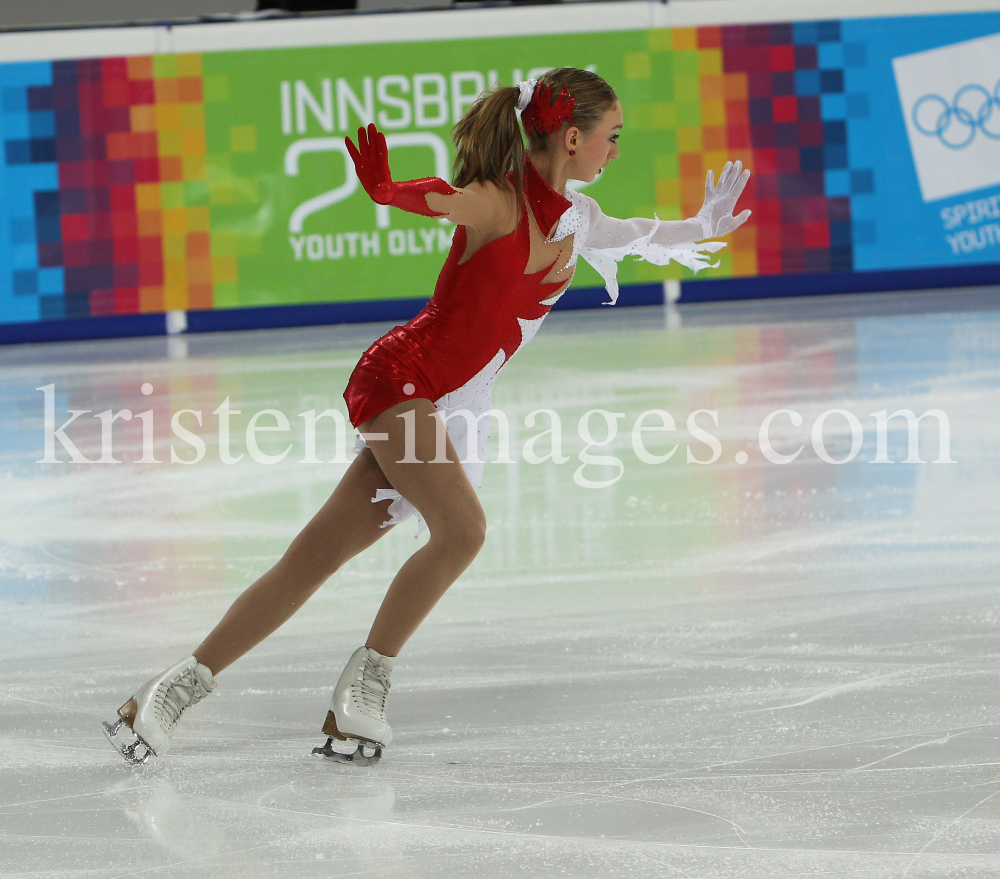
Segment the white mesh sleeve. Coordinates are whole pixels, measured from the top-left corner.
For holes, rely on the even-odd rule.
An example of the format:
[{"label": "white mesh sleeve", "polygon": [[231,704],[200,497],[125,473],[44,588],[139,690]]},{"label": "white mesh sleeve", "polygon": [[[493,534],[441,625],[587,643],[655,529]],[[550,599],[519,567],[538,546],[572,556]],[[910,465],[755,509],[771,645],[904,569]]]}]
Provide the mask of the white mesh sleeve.
[{"label": "white mesh sleeve", "polygon": [[697,272],[706,267],[717,267],[718,263],[711,263],[709,255],[726,247],[725,242],[711,241],[696,243],[703,233],[701,224],[695,220],[662,222],[658,219],[635,218],[624,220],[606,216],[596,202],[588,196],[577,194],[574,201],[586,199],[589,216],[589,227],[579,253],[603,278],[611,299],[607,304],[615,304],[619,289],[617,279],[618,263],[630,254],[662,267],[673,260]]}]

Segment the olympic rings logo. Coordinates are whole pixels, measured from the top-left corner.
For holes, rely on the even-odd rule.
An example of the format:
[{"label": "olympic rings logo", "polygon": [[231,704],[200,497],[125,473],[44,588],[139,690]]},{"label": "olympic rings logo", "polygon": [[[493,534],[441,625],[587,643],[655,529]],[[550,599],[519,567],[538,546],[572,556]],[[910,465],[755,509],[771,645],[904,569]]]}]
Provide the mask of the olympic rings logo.
[{"label": "olympic rings logo", "polygon": [[972,143],[978,132],[993,140],[1000,140],[1000,79],[991,94],[984,86],[976,84],[966,85],[958,90],[950,103],[938,94],[927,94],[916,102],[912,111],[912,120],[916,128],[925,135],[938,137],[945,146],[958,151]]}]

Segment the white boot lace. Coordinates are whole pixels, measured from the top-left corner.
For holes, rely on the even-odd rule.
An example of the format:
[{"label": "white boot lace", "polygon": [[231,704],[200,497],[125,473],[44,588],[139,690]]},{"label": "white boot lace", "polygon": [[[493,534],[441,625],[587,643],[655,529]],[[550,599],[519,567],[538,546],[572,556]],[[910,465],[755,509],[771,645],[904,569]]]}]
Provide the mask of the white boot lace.
[{"label": "white boot lace", "polygon": [[210,691],[205,688],[193,666],[174,679],[161,685],[156,702],[156,715],[166,732],[171,732],[177,723],[184,710],[207,696]]},{"label": "white boot lace", "polygon": [[389,671],[369,655],[365,655],[364,666],[359,670],[358,681],[354,688],[354,697],[362,709],[368,716],[385,723],[385,708],[387,695],[391,685]]}]

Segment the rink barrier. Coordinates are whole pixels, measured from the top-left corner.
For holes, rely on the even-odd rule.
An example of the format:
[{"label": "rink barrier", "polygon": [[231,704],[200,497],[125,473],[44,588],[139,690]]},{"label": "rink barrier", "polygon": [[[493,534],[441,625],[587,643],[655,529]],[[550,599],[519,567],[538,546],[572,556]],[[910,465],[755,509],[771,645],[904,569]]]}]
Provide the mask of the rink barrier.
[{"label": "rink barrier", "polygon": [[0,323],[0,344],[6,344],[71,341],[165,335],[167,331],[167,317],[164,312],[132,315],[101,316],[55,320],[12,323]]},{"label": "rink barrier", "polygon": [[[679,305],[723,301],[952,288],[1000,286],[1000,264],[897,271],[732,278],[680,283]],[[334,303],[185,311],[186,333],[200,333],[410,320],[422,309],[428,300],[415,298],[385,301]],[[166,313],[155,314],[110,316],[49,321],[0,324],[0,344],[9,344],[170,335]],[[616,307],[664,305],[666,301],[663,283],[622,285]],[[598,308],[608,301],[605,288],[573,288],[553,305],[553,312]]]},{"label": "rink barrier", "polygon": [[981,265],[882,271],[760,276],[736,278],[708,279],[691,282],[682,281],[678,304],[802,296],[940,289],[966,287],[1000,286],[1000,264]]},{"label": "rink barrier", "polygon": [[[754,210],[752,224],[730,236],[717,268],[694,279],[677,267],[657,271],[625,259],[619,279],[623,290],[644,288],[632,305],[984,285],[1000,283],[1000,172],[993,128],[986,129],[1000,41],[1000,14],[993,0],[915,0],[903,16],[886,0],[845,0],[835,20],[812,21],[815,12],[789,0],[715,0],[711,3],[588,3],[567,19],[563,9],[486,10],[165,27],[108,29],[0,35],[0,190],[0,343],[407,319],[426,300],[451,242],[449,227],[373,207],[353,177],[343,138],[361,118],[377,115],[394,148],[410,148],[409,173],[447,176],[449,127],[485,83],[535,76],[558,57],[605,72],[634,114],[628,162],[615,170],[615,187],[593,192],[616,216],[691,217],[701,204],[705,169],[739,158],[755,171],[741,204]],[[606,300],[595,272],[585,265],[558,309],[598,306]],[[932,137],[938,93],[953,97],[948,122],[978,122],[984,136]],[[397,299],[371,302],[373,277]],[[523,58],[514,52],[525,33],[540,37]],[[342,165],[347,182],[328,190]],[[392,42],[391,56],[369,44]]]},{"label": "rink barrier", "polygon": [[[418,297],[398,300],[260,307],[254,308],[196,310],[187,312],[187,332],[192,333],[354,323],[411,320],[429,301]],[[609,299],[605,288],[580,288],[570,290],[555,303],[552,310],[577,310],[598,307]],[[623,286],[618,305],[633,306],[664,304],[664,292],[662,283]]]},{"label": "rink barrier", "polygon": [[[250,308],[189,311],[187,315],[187,332],[211,332],[229,330],[275,328],[314,325],[387,321],[409,321],[427,304],[427,299],[402,299],[398,300]],[[552,310],[577,310],[598,307],[609,299],[605,288],[581,288],[570,290],[555,303]],[[618,305],[633,306],[664,304],[664,292],[662,283],[623,286]]]},{"label": "rink barrier", "polygon": [[[416,316],[429,300],[418,298],[382,301],[331,303],[184,311],[186,334],[199,333],[393,321],[405,322]],[[28,343],[129,337],[170,335],[167,315],[162,312],[144,315],[125,315],[32,322],[0,324],[0,344]],[[663,283],[623,285],[616,307],[659,305],[665,303]],[[606,289],[593,287],[572,289],[555,303],[553,310],[567,311],[599,307],[609,299]]]},{"label": "rink barrier", "polygon": [[[1000,264],[929,269],[731,278],[680,282],[678,305],[724,301],[967,287],[1000,287]],[[398,300],[196,310],[184,312],[187,334],[410,320],[422,309],[428,300],[414,298]],[[0,324],[0,344],[29,343],[170,335],[166,313],[122,315],[34,322]],[[663,283],[622,285],[616,307],[664,305],[667,300]],[[602,287],[571,289],[553,305],[553,312],[599,308],[607,302],[607,291]]]}]

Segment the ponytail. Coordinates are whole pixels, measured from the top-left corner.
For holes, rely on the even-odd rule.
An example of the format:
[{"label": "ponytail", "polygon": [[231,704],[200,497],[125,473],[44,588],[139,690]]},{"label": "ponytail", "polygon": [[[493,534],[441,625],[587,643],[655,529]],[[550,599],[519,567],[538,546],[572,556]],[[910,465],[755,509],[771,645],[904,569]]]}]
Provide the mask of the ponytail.
[{"label": "ponytail", "polygon": [[457,152],[453,172],[453,185],[460,188],[474,182],[491,182],[503,190],[515,192],[519,213],[523,197],[523,185],[525,150],[516,108],[520,90],[516,87],[498,87],[480,95],[455,127],[452,134]]},{"label": "ponytail", "polygon": [[[453,130],[452,135],[457,151],[453,172],[453,185],[460,188],[474,182],[491,182],[503,190],[515,192],[519,214],[523,200],[525,146],[516,108],[520,93],[519,87],[497,87],[479,96]],[[619,100],[609,83],[596,74],[578,68],[558,68],[543,74],[539,81],[541,85],[551,86],[551,94],[558,95],[564,87],[573,99],[572,123],[587,135],[595,128],[605,112]],[[545,152],[552,137],[559,132],[547,134],[529,131],[528,135],[532,148]]]}]

